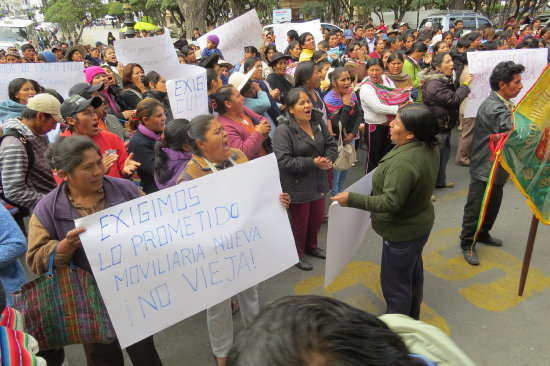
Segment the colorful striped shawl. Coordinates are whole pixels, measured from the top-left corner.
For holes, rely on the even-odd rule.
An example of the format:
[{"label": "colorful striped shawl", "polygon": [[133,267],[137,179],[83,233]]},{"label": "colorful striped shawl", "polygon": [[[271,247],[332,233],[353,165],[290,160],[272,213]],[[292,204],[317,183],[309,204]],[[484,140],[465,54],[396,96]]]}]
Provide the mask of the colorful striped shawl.
[{"label": "colorful striped shawl", "polygon": [[[343,106],[343,101],[341,96],[337,94],[334,90],[330,90],[328,94],[324,97],[324,101],[329,113],[329,118],[331,118],[338,113]],[[354,93],[352,96],[351,106],[354,107],[357,102],[357,98]]]},{"label": "colorful striped shawl", "polygon": [[394,88],[390,88],[367,80],[360,84],[362,85],[367,84],[371,86],[375,91],[378,97],[383,104],[392,106],[393,105],[400,105],[405,103],[409,100],[410,96],[410,89]]}]

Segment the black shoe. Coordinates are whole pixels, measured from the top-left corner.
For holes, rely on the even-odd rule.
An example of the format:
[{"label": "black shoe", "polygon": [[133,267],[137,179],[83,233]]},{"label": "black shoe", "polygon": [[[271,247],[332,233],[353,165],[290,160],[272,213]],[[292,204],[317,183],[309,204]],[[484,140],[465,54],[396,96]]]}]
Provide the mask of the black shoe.
[{"label": "black shoe", "polygon": [[465,249],[467,250],[463,250],[463,254],[464,258],[469,264],[474,265],[479,265],[480,263],[479,259],[475,250],[476,249],[471,250],[469,249]]},{"label": "black shoe", "polygon": [[314,267],[303,258],[300,258],[298,263],[295,266],[300,269],[306,271],[311,271],[313,268]]},{"label": "black shoe", "polygon": [[326,257],[326,253],[323,249],[319,248],[316,248],[310,251],[306,251],[306,253],[310,255],[318,258],[325,259]]},{"label": "black shoe", "polygon": [[491,246],[499,247],[503,245],[503,241],[499,239],[495,238],[488,234],[487,235],[482,237],[478,237],[477,242]]}]

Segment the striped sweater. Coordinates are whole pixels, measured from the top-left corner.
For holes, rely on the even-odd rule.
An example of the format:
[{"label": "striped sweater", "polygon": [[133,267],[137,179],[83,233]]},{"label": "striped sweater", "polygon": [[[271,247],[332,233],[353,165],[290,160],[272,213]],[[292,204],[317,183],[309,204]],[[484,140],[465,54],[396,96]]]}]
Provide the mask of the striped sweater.
[{"label": "striped sweater", "polygon": [[45,158],[45,153],[49,143],[46,135],[41,135],[35,136],[33,133],[20,119],[15,118],[4,121],[3,129],[13,129],[18,131],[30,141],[34,154],[34,163],[27,175],[29,161],[23,144],[16,137],[10,136],[5,137],[0,146],[0,174],[2,181],[2,188],[7,199],[21,206],[31,209],[37,204],[39,200],[56,187],[52,171],[47,165]]}]

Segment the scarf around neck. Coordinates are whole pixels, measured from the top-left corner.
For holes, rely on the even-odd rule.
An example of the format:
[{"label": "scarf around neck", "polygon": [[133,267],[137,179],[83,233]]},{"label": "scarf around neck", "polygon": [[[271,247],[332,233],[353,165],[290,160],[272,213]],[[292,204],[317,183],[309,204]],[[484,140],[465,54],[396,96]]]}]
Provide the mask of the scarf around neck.
[{"label": "scarf around neck", "polygon": [[163,136],[159,133],[154,132],[145,127],[144,125],[140,123],[138,126],[138,130],[145,136],[155,141],[160,141],[162,137]]},{"label": "scarf around neck", "polygon": [[385,73],[385,75],[393,81],[396,82],[402,82],[406,81],[410,79],[410,76],[406,73],[403,71],[401,71],[401,73],[396,75],[388,72]]}]

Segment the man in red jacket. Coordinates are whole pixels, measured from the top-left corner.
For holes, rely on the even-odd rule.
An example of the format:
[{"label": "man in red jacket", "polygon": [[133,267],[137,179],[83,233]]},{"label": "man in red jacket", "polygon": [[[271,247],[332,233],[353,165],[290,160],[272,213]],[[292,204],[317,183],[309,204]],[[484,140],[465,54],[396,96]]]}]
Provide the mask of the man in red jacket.
[{"label": "man in red jacket", "polygon": [[[133,153],[128,155],[126,148],[121,138],[110,132],[100,130],[98,126],[98,116],[94,110],[102,105],[102,100],[98,97],[94,97],[90,99],[86,99],[78,95],[74,95],[69,99],[65,100],[61,106],[61,113],[70,128],[61,134],[64,136],[70,136],[71,134],[87,136],[92,139],[99,148],[103,157],[103,163],[106,169],[105,174],[112,177],[124,178],[128,178],[132,176],[140,165],[140,163],[133,160]],[[61,179],[56,177],[56,180]]]}]

